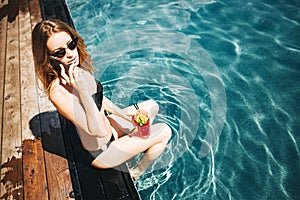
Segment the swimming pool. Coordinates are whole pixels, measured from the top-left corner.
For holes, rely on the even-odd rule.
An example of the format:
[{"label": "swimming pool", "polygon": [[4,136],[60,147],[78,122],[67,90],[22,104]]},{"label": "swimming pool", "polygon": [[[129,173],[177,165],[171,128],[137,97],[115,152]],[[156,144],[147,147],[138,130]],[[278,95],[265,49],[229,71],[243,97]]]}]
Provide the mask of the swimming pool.
[{"label": "swimming pool", "polygon": [[218,1],[184,0],[179,1],[165,0],[119,0],[94,1],[68,0],[68,5],[77,30],[84,38],[98,70],[95,76],[103,82],[106,95],[121,107],[150,98],[159,102],[160,113],[156,121],[164,121],[173,128],[173,137],[165,153],[137,183],[142,199],[268,199],[299,199],[300,179],[299,147],[300,115],[300,41],[297,34],[300,30],[299,2],[285,0],[278,2],[266,0],[239,1],[235,0]]}]

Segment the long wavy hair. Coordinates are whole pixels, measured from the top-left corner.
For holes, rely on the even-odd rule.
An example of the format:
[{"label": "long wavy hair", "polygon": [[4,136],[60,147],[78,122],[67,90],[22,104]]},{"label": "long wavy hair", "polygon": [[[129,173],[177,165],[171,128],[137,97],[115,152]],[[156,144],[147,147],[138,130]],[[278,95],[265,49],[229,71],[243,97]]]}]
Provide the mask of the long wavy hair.
[{"label": "long wavy hair", "polygon": [[86,52],[86,47],[83,40],[80,36],[75,30],[65,23],[59,20],[55,19],[50,19],[37,23],[32,32],[32,46],[35,68],[36,74],[41,81],[43,85],[43,87],[49,96],[49,91],[51,84],[55,79],[59,77],[58,72],[54,69],[50,63],[50,58],[48,54],[47,41],[52,34],[60,32],[64,32],[68,33],[72,37],[77,37],[78,41],[77,48],[79,56],[79,64],[84,68],[92,73],[95,69],[92,61],[90,55]]}]

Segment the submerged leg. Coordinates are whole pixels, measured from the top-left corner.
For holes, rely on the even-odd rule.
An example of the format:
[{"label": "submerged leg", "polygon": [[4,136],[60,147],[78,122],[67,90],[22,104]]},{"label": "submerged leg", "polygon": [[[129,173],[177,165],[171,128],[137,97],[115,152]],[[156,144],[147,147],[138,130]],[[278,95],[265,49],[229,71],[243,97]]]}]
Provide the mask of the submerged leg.
[{"label": "submerged leg", "polygon": [[130,170],[131,175],[134,180],[137,180],[147,169],[163,152],[167,144],[168,143],[162,142],[156,144],[151,147],[145,152],[143,156],[139,162],[136,167]]},{"label": "submerged leg", "polygon": [[131,137],[127,136],[120,138],[112,143],[107,150],[100,154],[92,163],[93,166],[100,168],[111,168],[115,167],[119,165],[140,153],[145,152],[144,156],[133,170],[132,175],[135,180],[141,175],[143,174],[150,164],[161,155],[171,137],[171,130],[169,126],[165,124],[161,123],[152,125],[151,130],[151,136],[146,139],[142,139],[134,134],[133,133]]}]

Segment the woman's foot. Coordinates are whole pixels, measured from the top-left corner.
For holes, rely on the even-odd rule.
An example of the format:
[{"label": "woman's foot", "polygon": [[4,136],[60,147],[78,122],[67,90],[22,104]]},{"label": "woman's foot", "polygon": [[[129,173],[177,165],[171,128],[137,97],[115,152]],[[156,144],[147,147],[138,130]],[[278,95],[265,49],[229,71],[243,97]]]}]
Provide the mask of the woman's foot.
[{"label": "woman's foot", "polygon": [[139,170],[140,169],[134,168],[130,168],[129,171],[132,178],[135,183],[141,174]]}]

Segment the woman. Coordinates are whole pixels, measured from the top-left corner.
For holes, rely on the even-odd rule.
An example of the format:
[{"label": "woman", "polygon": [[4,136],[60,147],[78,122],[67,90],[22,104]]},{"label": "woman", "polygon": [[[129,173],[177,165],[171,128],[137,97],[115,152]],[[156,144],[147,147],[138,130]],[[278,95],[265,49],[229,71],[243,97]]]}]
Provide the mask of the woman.
[{"label": "woman", "polygon": [[[57,20],[46,20],[37,24],[32,33],[33,53],[36,72],[57,111],[76,126],[83,148],[91,152],[95,159],[91,163],[92,166],[103,169],[117,166],[137,155],[144,152],[143,157],[137,165],[131,172],[134,179],[138,178],[154,160],[158,158],[164,150],[171,136],[171,128],[165,124],[160,123],[151,125],[151,137],[144,139],[139,138],[134,130],[130,135],[126,134],[129,130],[134,129],[132,122],[132,117],[136,111],[133,106],[121,110],[102,94],[102,86],[98,82],[98,91],[97,84],[93,76],[94,66],[86,50],[83,40],[76,31],[61,21]],[[158,106],[156,102],[150,100],[140,103],[139,107],[144,110],[148,111],[151,119],[153,120],[158,110]],[[100,100],[100,106],[95,103],[94,98]],[[106,112],[112,113],[107,117]]]}]

